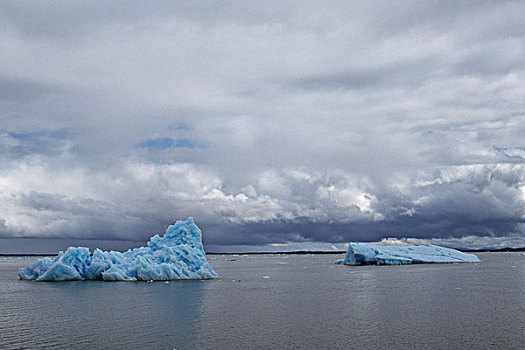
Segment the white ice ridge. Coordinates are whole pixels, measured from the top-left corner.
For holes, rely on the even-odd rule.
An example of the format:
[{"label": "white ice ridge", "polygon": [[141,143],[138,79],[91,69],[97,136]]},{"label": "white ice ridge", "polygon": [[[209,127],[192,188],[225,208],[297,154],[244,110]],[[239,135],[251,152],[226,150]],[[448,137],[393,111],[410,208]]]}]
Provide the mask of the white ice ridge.
[{"label": "white ice ridge", "polygon": [[201,239],[202,235],[201,231],[190,216],[187,221],[179,221],[168,227],[164,236],[155,235],[151,237],[146,247],[142,247],[129,250],[123,253],[114,251],[108,252],[96,249],[91,257],[88,247],[70,247],[64,252],[60,252],[55,259],[45,258],[37,260],[33,265],[19,271],[19,279],[42,281],[91,280],[120,281],[136,281],[194,279],[211,279],[219,277],[206,260]]},{"label": "white ice ridge", "polygon": [[343,263],[346,265],[367,265],[371,264],[378,265],[394,265],[417,264],[440,263],[450,263],[479,262],[477,255],[464,253],[454,249],[432,245],[426,246],[422,245],[404,246],[381,246],[372,244],[358,243],[350,243]]}]

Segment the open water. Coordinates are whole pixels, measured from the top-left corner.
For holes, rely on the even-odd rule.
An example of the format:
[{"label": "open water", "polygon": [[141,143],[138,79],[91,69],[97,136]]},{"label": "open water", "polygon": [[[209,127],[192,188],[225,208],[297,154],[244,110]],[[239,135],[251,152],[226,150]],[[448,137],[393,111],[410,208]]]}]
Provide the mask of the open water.
[{"label": "open water", "polygon": [[467,264],[350,267],[332,264],[343,255],[270,255],[208,256],[209,261],[222,278],[211,281],[145,282],[36,282],[18,280],[17,271],[33,262],[36,258],[0,258],[0,349],[298,349],[523,349],[525,342],[525,257],[523,253],[480,253],[481,263]]}]

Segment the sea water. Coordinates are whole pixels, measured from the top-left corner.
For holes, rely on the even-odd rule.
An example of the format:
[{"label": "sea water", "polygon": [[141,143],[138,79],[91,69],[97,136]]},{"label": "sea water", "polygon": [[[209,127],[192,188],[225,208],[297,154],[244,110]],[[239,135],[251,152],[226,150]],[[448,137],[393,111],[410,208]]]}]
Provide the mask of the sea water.
[{"label": "sea water", "polygon": [[0,258],[0,349],[38,348],[77,349],[278,349],[288,348],[339,349],[381,348],[386,349],[433,349],[446,348],[521,349],[525,343],[525,257],[523,253],[480,253],[481,263],[462,264],[394,266],[351,266],[333,265],[345,255],[209,255],[207,259],[220,276],[218,280],[203,281],[143,282],[112,282],[90,281],[64,282],[39,282],[18,280],[18,269],[32,263],[36,258]]}]

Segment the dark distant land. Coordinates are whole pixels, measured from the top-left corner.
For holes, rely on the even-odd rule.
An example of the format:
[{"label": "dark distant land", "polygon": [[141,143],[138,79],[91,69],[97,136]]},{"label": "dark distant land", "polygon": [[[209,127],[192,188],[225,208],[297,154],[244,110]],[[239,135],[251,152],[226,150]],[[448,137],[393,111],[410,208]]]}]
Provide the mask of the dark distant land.
[{"label": "dark distant land", "polygon": [[[265,251],[257,252],[206,252],[207,255],[265,255],[274,254],[293,255],[310,254],[314,255],[325,254],[345,254],[347,251],[315,251],[300,250],[296,251],[271,251],[263,252]],[[510,247],[504,247],[502,248],[481,248],[475,249],[453,248],[465,252],[472,253],[489,252],[525,252],[525,247],[512,248]],[[33,256],[37,257],[42,256],[54,256],[57,254],[37,254],[33,253],[29,254],[18,254],[0,254],[0,257],[10,257]]]},{"label": "dark distant land", "polygon": [[[240,254],[245,255],[268,254],[286,254],[290,255],[299,254],[310,254],[314,255],[321,254],[345,254],[347,251],[315,251],[299,250],[297,251],[279,251],[257,252],[241,252],[235,253],[227,252],[229,253],[213,252],[206,252],[207,255],[227,255]],[[472,253],[479,252],[525,252],[525,247],[512,248],[510,247],[505,247],[503,248],[482,248],[474,249],[452,248],[464,252],[468,252]]]},{"label": "dark distant land", "polygon": [[459,248],[457,249],[463,252],[521,252],[525,251],[525,247],[521,247],[515,248],[506,247],[504,248],[489,248],[469,249],[465,249]]}]

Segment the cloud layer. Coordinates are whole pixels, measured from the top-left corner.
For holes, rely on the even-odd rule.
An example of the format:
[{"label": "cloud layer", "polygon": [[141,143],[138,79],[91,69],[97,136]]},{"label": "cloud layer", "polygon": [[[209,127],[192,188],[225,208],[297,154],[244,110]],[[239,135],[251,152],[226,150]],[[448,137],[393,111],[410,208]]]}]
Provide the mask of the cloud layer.
[{"label": "cloud layer", "polygon": [[205,242],[216,245],[261,244],[314,241],[336,243],[351,240],[378,240],[385,237],[432,239],[475,237],[525,237],[525,30],[522,24],[525,6],[518,2],[435,3],[422,5],[418,2],[340,2],[328,7],[318,2],[234,3],[205,2],[197,4],[170,2],[89,4],[81,2],[37,2],[5,2],[0,17],[0,164],[0,237],[37,237],[136,241],[163,230],[169,222],[191,215],[205,229]]}]

